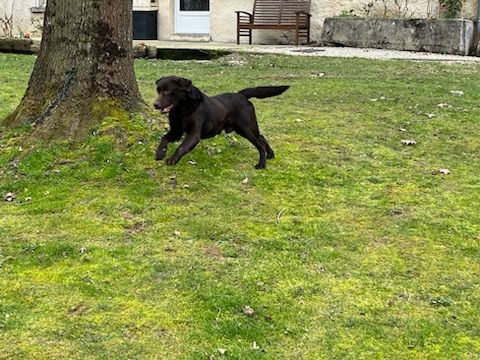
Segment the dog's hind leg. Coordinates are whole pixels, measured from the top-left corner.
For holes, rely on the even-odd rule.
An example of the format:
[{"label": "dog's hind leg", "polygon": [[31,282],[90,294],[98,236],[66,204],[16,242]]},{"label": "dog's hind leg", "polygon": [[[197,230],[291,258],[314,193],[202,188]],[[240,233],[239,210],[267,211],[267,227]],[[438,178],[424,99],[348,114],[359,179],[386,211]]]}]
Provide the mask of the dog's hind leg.
[{"label": "dog's hind leg", "polygon": [[267,159],[273,159],[275,157],[274,153],[272,149],[269,145],[267,141],[264,136],[260,134],[259,136],[261,141],[264,143],[266,150],[267,155]]},{"label": "dog's hind leg", "polygon": [[257,149],[259,153],[259,161],[257,165],[254,167],[257,169],[265,169],[266,167],[266,157],[267,151],[266,146],[264,141],[252,131],[251,130],[239,129],[237,126],[234,130],[241,136],[245,138],[251,142]]},{"label": "dog's hind leg", "polygon": [[259,153],[259,160],[258,164],[256,164],[255,168],[258,169],[265,169],[266,167],[266,151],[265,144],[257,137],[252,133],[247,133],[246,135],[246,139],[250,141],[257,149]]}]

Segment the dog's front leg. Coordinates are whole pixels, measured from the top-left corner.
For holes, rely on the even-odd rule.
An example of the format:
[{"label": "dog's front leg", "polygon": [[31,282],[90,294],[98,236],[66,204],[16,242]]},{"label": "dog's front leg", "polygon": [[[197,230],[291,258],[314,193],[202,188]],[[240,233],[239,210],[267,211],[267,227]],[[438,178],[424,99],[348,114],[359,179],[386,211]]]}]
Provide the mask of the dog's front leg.
[{"label": "dog's front leg", "polygon": [[167,149],[169,141],[166,135],[162,137],[158,147],[156,151],[156,160],[162,160],[165,156]]},{"label": "dog's front leg", "polygon": [[172,142],[179,140],[182,136],[182,132],[177,129],[172,129],[174,130],[171,130],[166,134],[162,137],[156,152],[156,160],[162,160],[165,156],[167,149],[169,143]]},{"label": "dog's front leg", "polygon": [[200,134],[196,133],[191,133],[187,134],[184,140],[176,150],[174,154],[169,158],[165,162],[169,165],[173,165],[177,163],[184,155],[190,151],[197,145],[200,140]]}]

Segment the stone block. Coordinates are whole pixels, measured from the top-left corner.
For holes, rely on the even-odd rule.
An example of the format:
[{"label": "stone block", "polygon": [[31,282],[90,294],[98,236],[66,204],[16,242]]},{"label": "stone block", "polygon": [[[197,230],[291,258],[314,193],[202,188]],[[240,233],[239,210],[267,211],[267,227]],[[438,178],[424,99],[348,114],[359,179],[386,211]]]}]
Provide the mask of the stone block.
[{"label": "stone block", "polygon": [[397,50],[416,51],[462,55],[468,55],[473,41],[474,26],[473,22],[468,20],[424,19],[398,19],[343,17],[325,18],[321,39],[323,43],[333,45],[366,48],[377,48]]}]

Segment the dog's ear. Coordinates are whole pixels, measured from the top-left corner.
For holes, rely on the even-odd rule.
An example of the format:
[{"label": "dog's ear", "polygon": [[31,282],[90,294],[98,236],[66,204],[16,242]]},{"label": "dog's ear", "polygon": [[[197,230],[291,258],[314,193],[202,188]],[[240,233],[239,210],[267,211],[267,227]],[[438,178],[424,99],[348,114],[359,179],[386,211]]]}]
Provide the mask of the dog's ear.
[{"label": "dog's ear", "polygon": [[200,100],[202,97],[200,90],[193,85],[191,80],[183,78],[178,78],[177,82],[186,93],[186,94],[189,99],[196,100]]},{"label": "dog's ear", "polygon": [[179,86],[183,89],[189,90],[192,85],[192,84],[191,80],[184,78],[177,78],[176,81]]},{"label": "dog's ear", "polygon": [[192,85],[188,91],[188,97],[193,100],[201,100],[202,98],[202,94],[199,89]]}]

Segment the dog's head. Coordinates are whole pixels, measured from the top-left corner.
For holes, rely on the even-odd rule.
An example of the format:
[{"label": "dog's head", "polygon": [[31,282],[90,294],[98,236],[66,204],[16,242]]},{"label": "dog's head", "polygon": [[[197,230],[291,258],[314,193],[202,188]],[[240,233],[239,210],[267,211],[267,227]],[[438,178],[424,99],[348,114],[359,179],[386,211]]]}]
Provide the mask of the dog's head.
[{"label": "dog's head", "polygon": [[154,103],[154,107],[160,110],[164,113],[169,113],[174,108],[180,104],[189,100],[194,101],[199,101],[202,97],[201,93],[192,83],[189,79],[172,76],[164,77],[156,81],[158,97]]}]

